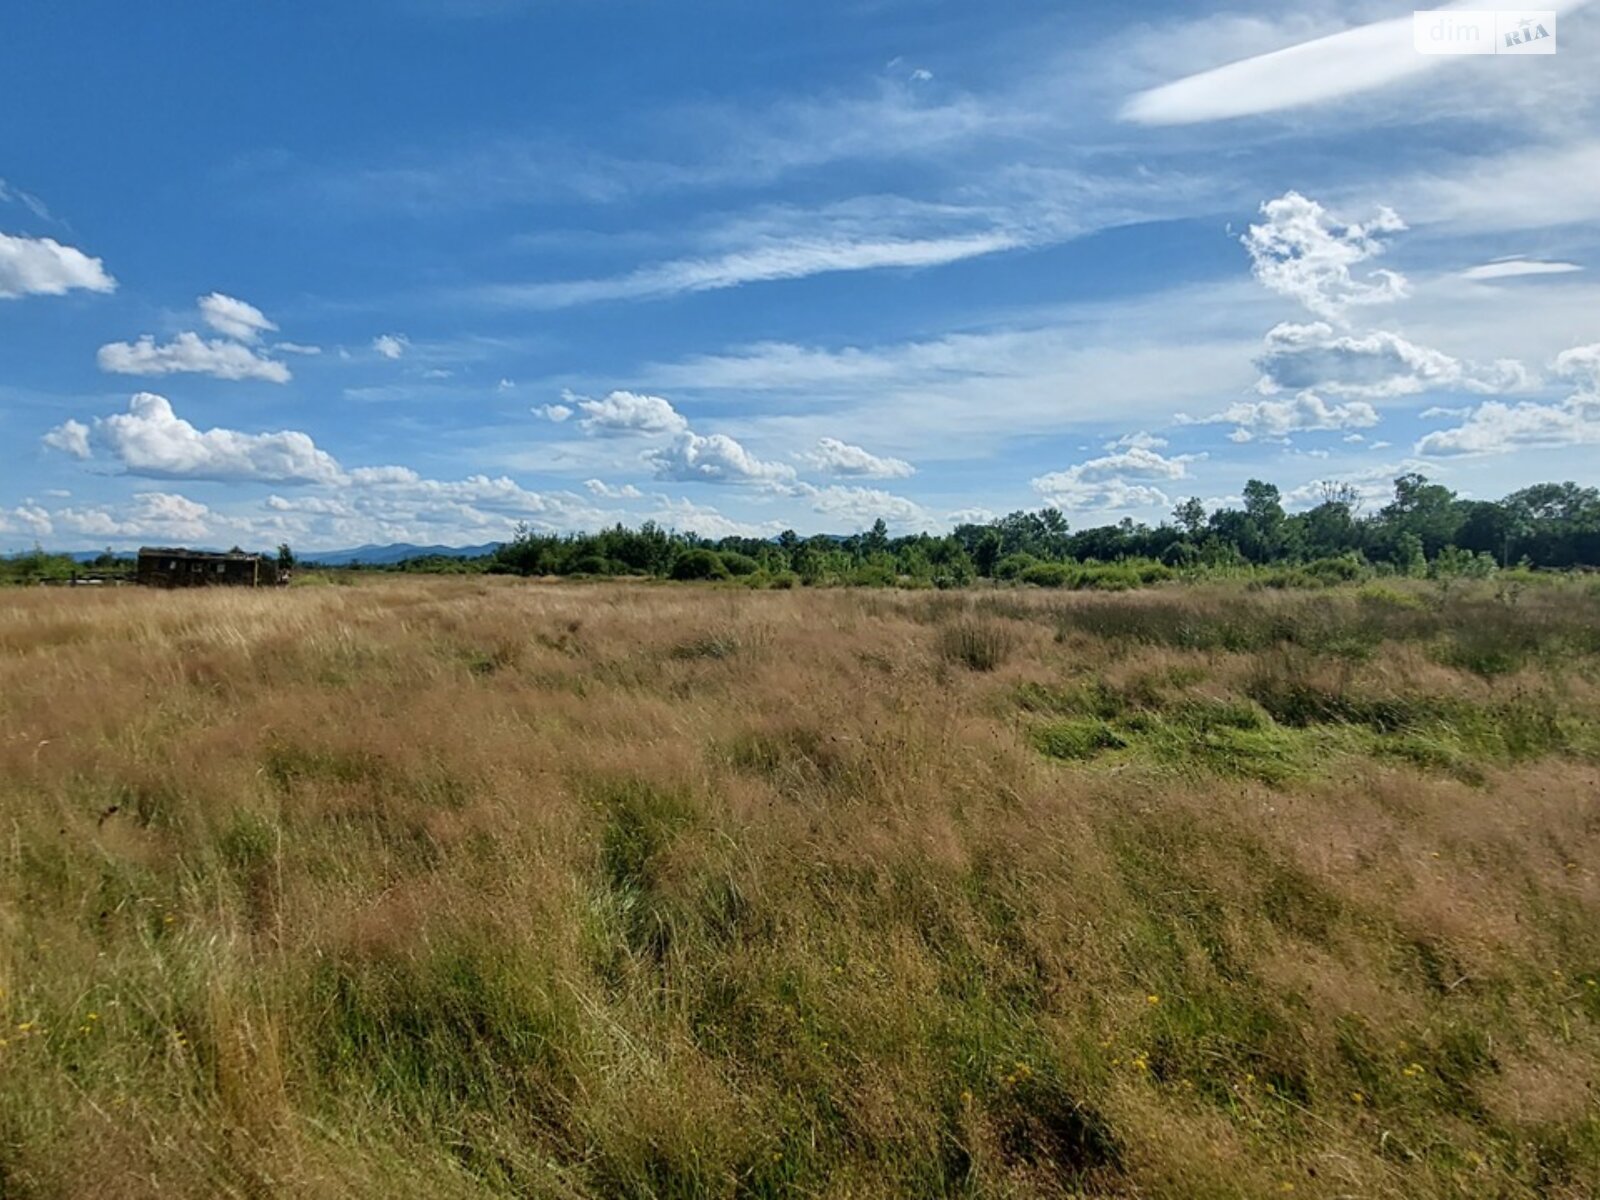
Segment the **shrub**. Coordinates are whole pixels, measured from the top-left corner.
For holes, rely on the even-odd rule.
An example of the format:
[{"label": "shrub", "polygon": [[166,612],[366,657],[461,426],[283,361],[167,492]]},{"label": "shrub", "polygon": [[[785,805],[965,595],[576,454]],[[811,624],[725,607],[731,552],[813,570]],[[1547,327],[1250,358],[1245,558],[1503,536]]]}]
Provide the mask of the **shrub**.
[{"label": "shrub", "polygon": [[1025,583],[1048,588],[1059,588],[1072,586],[1077,577],[1077,572],[1067,564],[1059,563],[1038,563],[1021,570],[1019,578]]},{"label": "shrub", "polygon": [[723,551],[720,555],[721,560],[730,575],[740,577],[753,575],[760,570],[760,565],[757,560],[747,555],[734,551]]},{"label": "shrub", "polygon": [[1320,582],[1326,584],[1355,581],[1364,577],[1367,573],[1367,566],[1358,554],[1350,553],[1341,556],[1317,559],[1306,564],[1303,569],[1305,573]]},{"label": "shrub", "polygon": [[671,577],[678,581],[720,580],[730,578],[729,570],[718,553],[705,549],[696,549],[685,552],[674,561],[671,570]]},{"label": "shrub", "polygon": [[607,561],[604,557],[597,554],[589,554],[581,557],[572,562],[568,569],[568,573],[594,575],[609,575],[614,573],[612,564]]},{"label": "shrub", "polygon": [[849,575],[848,582],[853,586],[876,587],[894,587],[897,581],[897,577],[892,567],[884,564],[876,563],[869,563],[858,568]]},{"label": "shrub", "polygon": [[939,649],[944,660],[962,663],[969,669],[982,672],[992,671],[1008,658],[1016,643],[1016,635],[1010,626],[1000,621],[966,618],[945,629],[941,635]]},{"label": "shrub", "polygon": [[1015,553],[1001,558],[995,566],[993,574],[996,579],[1006,581],[1018,579],[1030,568],[1039,565],[1040,561],[1035,556],[1024,553]]}]

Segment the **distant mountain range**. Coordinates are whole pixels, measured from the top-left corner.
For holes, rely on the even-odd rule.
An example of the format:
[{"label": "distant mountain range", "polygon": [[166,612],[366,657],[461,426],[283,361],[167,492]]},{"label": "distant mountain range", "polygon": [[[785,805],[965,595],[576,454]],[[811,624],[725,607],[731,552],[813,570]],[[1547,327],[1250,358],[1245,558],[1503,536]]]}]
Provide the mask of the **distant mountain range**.
[{"label": "distant mountain range", "polygon": [[461,547],[396,543],[385,545],[366,545],[352,549],[327,551],[306,551],[297,554],[297,558],[308,565],[345,566],[356,564],[377,565],[390,565],[409,559],[432,556],[460,558],[477,558],[493,553],[502,543],[492,542],[479,545]]},{"label": "distant mountain range", "polygon": [[[472,558],[487,556],[503,543],[492,542],[479,545],[459,547],[402,543],[383,545],[366,545],[350,549],[322,551],[308,551],[297,553],[297,559],[307,565],[346,566],[357,564],[376,565],[392,565],[408,559],[429,556]],[[78,562],[91,562],[105,553],[104,549],[59,552]],[[113,551],[118,560],[136,558],[136,550]],[[268,557],[275,557],[276,550],[262,550]],[[188,547],[192,549],[207,549],[202,547]]]}]

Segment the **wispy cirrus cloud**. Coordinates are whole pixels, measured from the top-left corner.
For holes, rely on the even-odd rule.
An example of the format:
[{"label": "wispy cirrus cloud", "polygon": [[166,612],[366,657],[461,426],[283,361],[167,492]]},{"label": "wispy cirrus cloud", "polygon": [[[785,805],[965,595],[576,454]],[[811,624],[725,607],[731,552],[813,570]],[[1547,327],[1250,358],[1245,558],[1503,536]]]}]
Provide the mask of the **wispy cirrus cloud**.
[{"label": "wispy cirrus cloud", "polygon": [[617,277],[557,282],[493,285],[476,290],[475,294],[491,303],[535,309],[559,309],[603,301],[659,299],[682,294],[725,289],[758,282],[798,279],[821,274],[879,269],[931,267],[1017,248],[1025,243],[1017,233],[994,232],[943,237],[860,241],[818,239],[759,246],[708,257],[679,259],[645,267]]}]

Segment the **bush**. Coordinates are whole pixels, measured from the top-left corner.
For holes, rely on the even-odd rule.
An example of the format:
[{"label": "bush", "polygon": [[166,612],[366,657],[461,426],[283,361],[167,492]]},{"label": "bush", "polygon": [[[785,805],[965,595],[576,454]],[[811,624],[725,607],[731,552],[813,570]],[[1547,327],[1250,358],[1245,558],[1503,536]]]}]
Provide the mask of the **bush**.
[{"label": "bush", "polygon": [[1032,555],[1024,553],[1015,553],[998,560],[993,573],[995,578],[1004,581],[1014,580],[1022,576],[1029,568],[1039,564],[1040,560]]},{"label": "bush", "polygon": [[696,549],[685,552],[674,561],[670,573],[672,579],[681,581],[722,580],[730,577],[729,569],[716,552],[704,549]]},{"label": "bush", "polygon": [[760,570],[760,565],[757,560],[747,555],[734,551],[723,551],[720,555],[721,561],[731,576],[740,577],[753,575]]},{"label": "bush", "polygon": [[1008,658],[1016,643],[1016,635],[1010,626],[999,621],[967,618],[945,629],[941,635],[939,649],[941,656],[948,661],[959,662],[970,670],[982,672],[992,671]]},{"label": "bush", "polygon": [[1352,552],[1341,556],[1317,559],[1306,564],[1303,569],[1311,577],[1325,584],[1355,581],[1366,576],[1368,572],[1367,565],[1358,554]]},{"label": "bush", "polygon": [[614,573],[612,564],[607,561],[604,557],[596,554],[589,554],[581,557],[572,562],[568,568],[569,574],[609,575]]},{"label": "bush", "polygon": [[1025,583],[1048,588],[1057,588],[1073,586],[1079,575],[1074,568],[1062,563],[1038,563],[1021,570],[1020,580]]}]

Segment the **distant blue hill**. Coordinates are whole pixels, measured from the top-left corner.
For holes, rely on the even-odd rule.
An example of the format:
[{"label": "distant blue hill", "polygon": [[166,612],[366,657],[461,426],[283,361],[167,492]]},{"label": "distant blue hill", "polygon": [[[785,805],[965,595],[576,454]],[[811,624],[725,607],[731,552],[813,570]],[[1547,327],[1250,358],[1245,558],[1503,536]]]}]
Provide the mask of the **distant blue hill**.
[{"label": "distant blue hill", "polygon": [[297,554],[298,560],[308,565],[345,566],[358,564],[371,565],[392,565],[408,559],[433,556],[460,558],[476,558],[492,554],[502,543],[492,542],[479,545],[460,547],[398,543],[383,545],[367,545],[350,549],[326,551],[307,551]]}]

